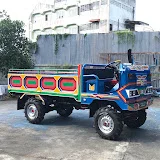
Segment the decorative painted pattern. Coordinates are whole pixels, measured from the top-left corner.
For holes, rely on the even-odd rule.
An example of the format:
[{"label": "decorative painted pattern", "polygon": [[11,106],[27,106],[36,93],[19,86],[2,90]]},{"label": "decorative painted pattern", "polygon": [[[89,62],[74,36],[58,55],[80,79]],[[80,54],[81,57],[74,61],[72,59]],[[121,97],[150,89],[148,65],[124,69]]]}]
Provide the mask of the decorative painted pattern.
[{"label": "decorative painted pattern", "polygon": [[59,85],[61,90],[64,91],[75,91],[76,89],[76,80],[75,82],[74,78],[61,78],[59,81]]},{"label": "decorative painted pattern", "polygon": [[22,85],[22,78],[19,76],[12,76],[9,81],[11,87],[21,87]]},{"label": "decorative painted pattern", "polygon": [[[133,85],[135,86],[137,84],[133,82],[134,83],[129,83],[125,85],[117,91],[117,92],[122,99],[125,103],[127,102],[125,97],[122,95],[122,91],[126,88]],[[152,84],[150,83],[152,82],[147,82],[148,85]]]},{"label": "decorative painted pattern", "polygon": [[56,87],[56,80],[53,78],[49,77],[45,77],[41,79],[41,87],[44,91],[44,89],[50,90],[54,90]]},{"label": "decorative painted pattern", "polygon": [[26,77],[25,80],[25,84],[26,88],[29,88],[34,89],[38,87],[38,79],[35,77]]},{"label": "decorative painted pattern", "polygon": [[[11,93],[19,93],[32,94],[36,94],[52,96],[57,96],[74,98],[77,101],[81,101],[81,77],[82,79],[81,70],[81,65],[79,65],[77,69],[78,69],[76,73],[72,74],[71,72],[67,72],[60,74],[54,74],[50,75],[49,73],[47,74],[32,73],[28,73],[28,69],[25,74],[25,70],[23,73],[9,73],[8,76],[9,81],[8,90]],[[12,83],[10,79],[13,77],[20,77],[22,82],[22,85],[19,87],[18,88],[15,84],[13,88],[12,85]]]},{"label": "decorative painted pattern", "polygon": [[149,70],[149,66],[147,65],[131,65],[133,66],[129,66],[127,67],[131,70],[142,71]]},{"label": "decorative painted pattern", "polygon": [[108,94],[87,94],[83,93],[82,95],[83,99],[85,97],[96,98],[103,99],[107,99],[117,100],[121,99],[117,96],[113,96]]}]

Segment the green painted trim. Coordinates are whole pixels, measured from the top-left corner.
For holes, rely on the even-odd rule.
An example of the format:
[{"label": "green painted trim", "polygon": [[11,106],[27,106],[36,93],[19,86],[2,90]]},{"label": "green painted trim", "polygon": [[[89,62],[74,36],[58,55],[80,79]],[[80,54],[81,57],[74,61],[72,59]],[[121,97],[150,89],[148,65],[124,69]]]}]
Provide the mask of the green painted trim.
[{"label": "green painted trim", "polygon": [[32,85],[36,85],[36,81],[28,81],[28,84]]},{"label": "green painted trim", "polygon": [[62,84],[64,85],[62,86],[67,87],[73,87],[73,83],[69,83],[67,82]]},{"label": "green painted trim", "polygon": [[53,96],[66,97],[73,98],[77,101],[80,101],[78,99],[78,95],[63,93],[65,94],[60,93],[50,92],[39,92],[31,90],[26,89],[28,90],[21,90],[11,89],[7,91],[10,91],[8,92],[21,93],[26,93],[35,95],[39,94],[40,95],[44,95]]},{"label": "green painted trim", "polygon": [[13,80],[13,83],[16,84],[20,84],[20,80]]},{"label": "green painted trim", "polygon": [[78,99],[81,103],[81,99],[82,89],[82,64],[81,67],[80,78],[79,76],[80,80],[80,83],[78,87]]},{"label": "green painted trim", "polygon": [[44,85],[49,86],[53,86],[54,84],[54,82],[44,82]]}]

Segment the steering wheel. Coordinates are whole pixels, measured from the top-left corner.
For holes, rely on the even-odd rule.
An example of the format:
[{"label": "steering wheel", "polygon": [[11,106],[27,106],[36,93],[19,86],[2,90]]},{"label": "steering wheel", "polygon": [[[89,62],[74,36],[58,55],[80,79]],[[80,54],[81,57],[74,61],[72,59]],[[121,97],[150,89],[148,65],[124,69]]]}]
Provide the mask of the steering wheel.
[{"label": "steering wheel", "polygon": [[117,68],[118,66],[121,62],[121,60],[117,60],[112,62],[108,64],[107,64],[105,68],[109,67],[114,68],[118,69]]},{"label": "steering wheel", "polygon": [[114,74],[117,80],[119,81],[119,73],[118,66],[121,62],[121,60],[117,60],[112,62],[108,64],[107,64],[105,68],[110,67],[108,68],[113,68],[114,70]]}]

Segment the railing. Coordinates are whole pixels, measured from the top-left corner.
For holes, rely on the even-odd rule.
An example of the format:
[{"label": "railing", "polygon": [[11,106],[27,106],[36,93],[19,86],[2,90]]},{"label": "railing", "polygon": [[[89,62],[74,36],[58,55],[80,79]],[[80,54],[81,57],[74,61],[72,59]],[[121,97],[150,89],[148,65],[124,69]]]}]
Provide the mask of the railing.
[{"label": "railing", "polygon": [[57,74],[55,75],[59,74],[57,75],[62,74],[76,74],[78,73],[78,69],[10,69],[9,72],[9,74],[46,74],[53,75]]}]

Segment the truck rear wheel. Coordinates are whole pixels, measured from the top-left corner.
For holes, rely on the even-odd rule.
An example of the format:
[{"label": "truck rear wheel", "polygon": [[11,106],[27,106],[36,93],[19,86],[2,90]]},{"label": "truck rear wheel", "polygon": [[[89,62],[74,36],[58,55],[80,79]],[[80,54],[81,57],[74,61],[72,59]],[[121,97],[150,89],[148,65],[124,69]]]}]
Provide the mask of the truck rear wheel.
[{"label": "truck rear wheel", "polygon": [[146,120],[147,116],[147,114],[145,110],[141,110],[143,111],[138,111],[137,116],[136,118],[132,120],[133,119],[129,119],[124,122],[129,128],[138,128],[144,124]]},{"label": "truck rear wheel", "polygon": [[34,98],[30,98],[30,100],[29,98],[25,104],[25,116],[30,123],[37,124],[41,123],[41,122],[44,118],[45,112],[42,105],[40,101]]},{"label": "truck rear wheel", "polygon": [[97,110],[94,116],[95,120],[95,128],[97,132],[101,137],[105,139],[116,140],[120,135],[123,129],[123,124],[121,119],[119,113],[118,113],[113,109],[112,109],[105,107],[106,108],[101,108]]},{"label": "truck rear wheel", "polygon": [[65,117],[67,117],[71,115],[73,110],[73,108],[71,107],[65,107],[67,108],[63,107],[62,108],[58,108],[57,112],[60,116]]}]

